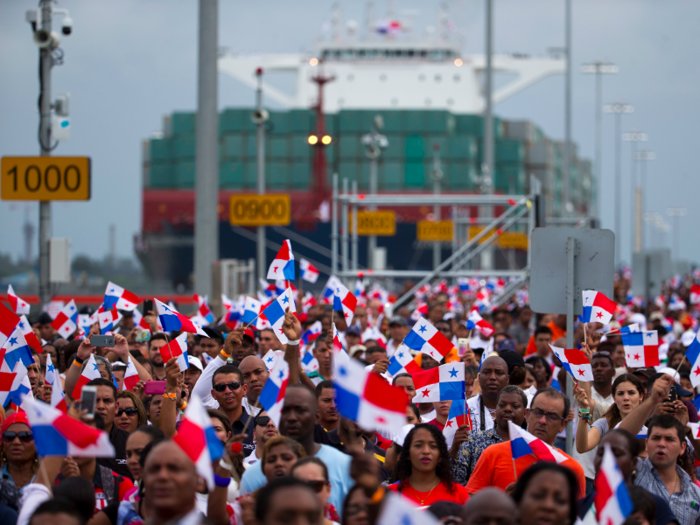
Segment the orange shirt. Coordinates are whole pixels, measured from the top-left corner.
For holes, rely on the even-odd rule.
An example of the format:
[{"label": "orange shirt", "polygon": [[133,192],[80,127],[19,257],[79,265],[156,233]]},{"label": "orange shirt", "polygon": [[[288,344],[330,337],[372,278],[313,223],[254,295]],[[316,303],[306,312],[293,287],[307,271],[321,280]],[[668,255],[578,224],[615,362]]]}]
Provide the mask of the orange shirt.
[{"label": "orange shirt", "polygon": [[[457,483],[453,483],[453,491],[450,492],[442,480],[432,491],[421,492],[417,491],[407,483],[400,492],[400,497],[405,497],[422,506],[428,506],[438,501],[448,501],[463,504],[469,499],[469,494],[464,486]],[[399,481],[388,486],[388,489],[398,493]]]},{"label": "orange shirt", "polygon": [[[552,332],[552,345],[558,339],[566,336],[566,330],[559,328],[553,320],[547,325]],[[534,340],[534,333],[530,338],[527,345],[525,355],[526,357],[536,353],[536,348]]]},{"label": "orange shirt", "polygon": [[[506,442],[495,444],[488,446],[478,460],[474,470],[466,486],[467,492],[473,494],[486,487],[493,486],[505,490],[508,485],[516,481],[513,468],[517,469],[518,477],[529,467],[539,460],[532,454],[516,459],[514,468],[510,442]],[[579,463],[563,452],[558,451],[569,459],[560,464],[573,471],[578,481],[580,498],[585,495],[585,486],[586,482],[583,469]]]}]

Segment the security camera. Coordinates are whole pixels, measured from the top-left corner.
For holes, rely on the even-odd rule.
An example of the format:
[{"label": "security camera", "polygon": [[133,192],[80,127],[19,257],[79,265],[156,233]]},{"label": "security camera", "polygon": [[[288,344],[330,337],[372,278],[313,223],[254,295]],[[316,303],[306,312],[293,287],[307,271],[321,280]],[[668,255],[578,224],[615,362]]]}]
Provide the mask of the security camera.
[{"label": "security camera", "polygon": [[269,114],[267,110],[263,109],[259,110],[255,110],[251,115],[251,119],[254,124],[261,124],[265,122],[269,119]]},{"label": "security camera", "polygon": [[43,29],[39,29],[34,32],[34,41],[39,48],[48,48],[53,49],[57,48],[60,43],[60,37],[58,33],[54,32],[49,32]]},{"label": "security camera", "polygon": [[72,28],[73,22],[71,17],[67,15],[63,17],[62,26],[62,33],[65,35],[70,35],[72,32]]}]

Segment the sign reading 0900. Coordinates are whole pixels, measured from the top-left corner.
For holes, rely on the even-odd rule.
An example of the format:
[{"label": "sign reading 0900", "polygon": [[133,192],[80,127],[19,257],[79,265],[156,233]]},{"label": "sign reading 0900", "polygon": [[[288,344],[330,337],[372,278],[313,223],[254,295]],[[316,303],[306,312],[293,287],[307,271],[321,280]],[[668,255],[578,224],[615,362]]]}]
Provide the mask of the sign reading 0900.
[{"label": "sign reading 0900", "polygon": [[283,194],[267,194],[263,195],[232,195],[230,199],[229,210],[229,221],[231,225],[238,226],[288,226],[291,222],[291,205],[289,195]]},{"label": "sign reading 0900", "polygon": [[40,201],[74,201],[89,200],[91,195],[91,163],[89,157],[57,157],[42,156],[38,157],[3,157],[0,163],[0,194],[3,200]]}]

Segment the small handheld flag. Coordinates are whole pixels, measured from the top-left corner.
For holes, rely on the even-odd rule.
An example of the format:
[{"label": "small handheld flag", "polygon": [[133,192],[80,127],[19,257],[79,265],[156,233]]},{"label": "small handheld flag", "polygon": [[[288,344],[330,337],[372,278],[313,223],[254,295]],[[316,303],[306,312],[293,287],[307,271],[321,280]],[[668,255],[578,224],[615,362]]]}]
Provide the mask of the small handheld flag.
[{"label": "small handheld flag", "polygon": [[289,378],[289,365],[285,359],[276,359],[274,366],[270,371],[269,377],[262,390],[259,396],[259,401],[261,405],[278,428]]},{"label": "small handheld flag", "polygon": [[122,386],[122,390],[126,390],[133,391],[134,386],[137,384],[140,378],[139,377],[138,372],[132,360],[131,356],[128,356],[128,361],[127,366],[124,377]]},{"label": "small handheld flag", "polygon": [[155,300],[158,315],[164,331],[170,332],[173,331],[180,331],[202,335],[206,337],[210,337],[198,325],[191,320],[157,299]]},{"label": "small handheld flag", "polygon": [[391,358],[387,370],[390,376],[394,377],[401,373],[407,373],[413,375],[422,372],[422,369],[415,360],[409,349],[406,345],[401,344]]},{"label": "small handheld flag", "polygon": [[308,260],[302,258],[300,261],[300,273],[301,279],[311,283],[316,283],[319,276],[319,270],[314,267]]},{"label": "small handheld flag", "polygon": [[87,383],[94,379],[101,379],[101,374],[93,354],[91,354],[72,392],[71,397],[75,400],[81,399],[82,389]]},{"label": "small handheld flag", "polygon": [[482,318],[478,311],[474,310],[469,315],[467,322],[467,329],[472,330],[477,329],[483,333],[485,337],[490,337],[494,333],[495,329],[486,321]]},{"label": "small handheld flag", "polygon": [[347,325],[351,325],[355,310],[357,306],[357,299],[342,283],[338,282],[335,289],[333,299],[333,307],[334,311],[342,311]]},{"label": "small handheld flag", "polygon": [[605,443],[605,448],[601,465],[595,480],[595,504],[598,523],[609,525],[621,525],[633,511],[633,505],[625,481],[609,444]]},{"label": "small handheld flag", "polygon": [[29,346],[26,341],[18,324],[17,326],[9,338],[2,347],[4,351],[4,361],[10,370],[14,370],[16,364],[19,360],[26,366],[30,366],[34,364],[34,360]]},{"label": "small handheld flag", "polygon": [[112,308],[98,314],[98,320],[100,327],[100,331],[103,335],[109,332],[114,330],[114,328],[121,320],[122,316],[116,308]]},{"label": "small handheld flag", "polygon": [[512,456],[514,460],[527,455],[532,454],[541,460],[552,461],[560,464],[568,459],[553,447],[516,425],[511,420],[508,423]]},{"label": "small handheld flag", "polygon": [[12,285],[8,285],[8,293],[7,291],[8,300],[14,312],[19,315],[25,315],[30,313],[30,305],[15,294]]},{"label": "small handheld flag", "polygon": [[261,309],[262,305],[261,302],[254,298],[250,297],[246,297],[245,300],[244,309],[242,317],[242,322],[248,324],[252,323],[260,314]]},{"label": "small handheld flag", "polygon": [[177,358],[177,362],[181,372],[185,370],[189,367],[187,348],[187,333],[182,333],[182,334],[159,349],[163,362],[166,363],[173,357]]},{"label": "small handheld flag", "polygon": [[621,336],[625,352],[626,366],[633,368],[660,366],[658,335],[658,331],[645,331],[641,332],[622,333]]},{"label": "small handheld flag", "polygon": [[465,385],[465,362],[456,362],[446,364],[414,374],[413,378],[416,394],[412,401],[415,403],[445,401],[448,400],[462,400],[466,398]]},{"label": "small handheld flag", "polygon": [[43,352],[41,345],[29,322],[23,314],[20,318],[20,321],[18,325],[21,330],[26,342],[30,347],[34,349],[39,353]]},{"label": "small handheld flag", "polygon": [[141,300],[136,295],[115,284],[108,282],[103,301],[103,305],[106,311],[112,308],[120,310],[133,311]]},{"label": "small handheld flag", "polygon": [[282,328],[284,321],[285,313],[287,309],[296,310],[293,299],[291,289],[287,288],[282,295],[279,296],[267,306],[262,313],[272,326],[275,334],[279,341],[283,344],[287,344],[288,340]]},{"label": "small handheld flag", "polygon": [[696,334],[696,336],[686,350],[685,355],[691,365],[691,372],[690,377],[693,388],[700,384],[700,341],[698,338],[700,334]]},{"label": "small handheld flag", "polygon": [[451,342],[428,321],[421,317],[414,325],[409,333],[405,338],[403,342],[406,346],[413,350],[426,354],[439,362],[452,350],[453,346]]},{"label": "small handheld flag", "polygon": [[272,262],[268,270],[267,279],[274,279],[295,280],[294,258],[290,240],[286,239],[283,243],[275,258]]},{"label": "small handheld flag", "polygon": [[618,305],[600,292],[589,290],[582,291],[583,297],[583,313],[581,317],[581,323],[599,322],[605,325],[609,323]]},{"label": "small handheld flag", "polygon": [[451,405],[447,420],[443,430],[448,449],[452,446],[456,432],[460,426],[466,425],[470,432],[473,428],[471,418],[465,402],[453,401]]},{"label": "small handheld flag", "polygon": [[564,369],[577,381],[592,382],[593,378],[591,363],[583,351],[576,349],[565,349],[549,345],[556,356],[561,362]]},{"label": "small handheld flag", "polygon": [[66,339],[77,330],[78,314],[74,299],[67,303],[53,321],[52,326],[62,337]]}]

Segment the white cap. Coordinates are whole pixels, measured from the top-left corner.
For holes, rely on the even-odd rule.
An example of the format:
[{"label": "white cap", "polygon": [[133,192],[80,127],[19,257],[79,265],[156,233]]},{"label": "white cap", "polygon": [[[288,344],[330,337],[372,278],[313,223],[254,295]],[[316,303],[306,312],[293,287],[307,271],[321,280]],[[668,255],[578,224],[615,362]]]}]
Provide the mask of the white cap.
[{"label": "white cap", "polygon": [[196,357],[191,355],[188,355],[188,363],[193,366],[194,366],[200,370],[200,372],[203,372],[203,366],[199,358]]},{"label": "white cap", "polygon": [[695,339],[697,335],[696,333],[691,330],[688,330],[681,335],[681,342],[684,347],[686,347],[690,346]]},{"label": "white cap", "polygon": [[415,425],[411,424],[407,424],[402,427],[400,433],[392,435],[392,441],[399,446],[403,447],[406,438],[409,432],[413,429]]},{"label": "white cap", "polygon": [[639,324],[642,331],[645,331],[647,322],[646,318],[643,314],[639,313],[634,313],[634,314],[630,316],[630,322]]},{"label": "white cap", "polygon": [[660,373],[666,374],[671,376],[674,380],[674,381],[678,382],[680,378],[678,373],[677,373],[675,369],[667,367],[663,368],[659,369],[661,370],[656,370]]},{"label": "white cap", "polygon": [[684,301],[680,300],[673,302],[668,306],[669,310],[673,311],[684,310],[686,309],[686,305]]}]

